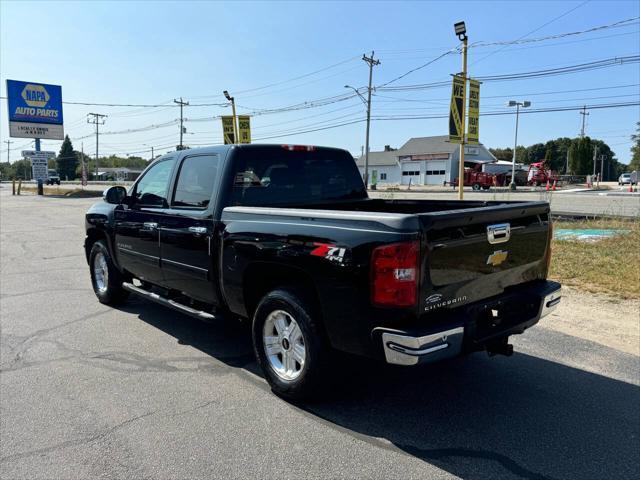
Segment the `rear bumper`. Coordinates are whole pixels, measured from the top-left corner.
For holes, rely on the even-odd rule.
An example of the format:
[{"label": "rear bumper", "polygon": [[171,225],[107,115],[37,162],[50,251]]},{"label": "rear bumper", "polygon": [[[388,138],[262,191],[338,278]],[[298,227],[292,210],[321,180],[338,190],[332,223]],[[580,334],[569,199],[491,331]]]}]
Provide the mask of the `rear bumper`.
[{"label": "rear bumper", "polygon": [[[439,322],[440,326],[407,330],[397,330],[386,328],[375,328],[372,333],[374,341],[381,342],[385,358],[387,363],[401,365],[413,365],[433,362],[457,356],[463,353],[484,349],[487,345],[514,334],[522,333],[556,308],[561,300],[561,285],[555,282],[545,281],[520,287],[515,291],[464,307],[451,314],[445,323]],[[522,314],[519,314],[518,304],[524,300],[530,308],[522,307]]]}]

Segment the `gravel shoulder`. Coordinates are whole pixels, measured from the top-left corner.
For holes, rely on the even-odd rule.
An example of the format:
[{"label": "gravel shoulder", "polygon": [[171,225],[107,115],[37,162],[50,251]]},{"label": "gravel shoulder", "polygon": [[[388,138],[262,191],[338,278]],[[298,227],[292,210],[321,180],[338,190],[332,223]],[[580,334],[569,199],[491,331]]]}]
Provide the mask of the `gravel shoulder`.
[{"label": "gravel shoulder", "polygon": [[554,313],[541,320],[540,326],[576,337],[591,341],[625,353],[640,356],[640,300],[623,300],[604,295],[586,293],[576,289],[563,286],[563,294],[561,303]]}]

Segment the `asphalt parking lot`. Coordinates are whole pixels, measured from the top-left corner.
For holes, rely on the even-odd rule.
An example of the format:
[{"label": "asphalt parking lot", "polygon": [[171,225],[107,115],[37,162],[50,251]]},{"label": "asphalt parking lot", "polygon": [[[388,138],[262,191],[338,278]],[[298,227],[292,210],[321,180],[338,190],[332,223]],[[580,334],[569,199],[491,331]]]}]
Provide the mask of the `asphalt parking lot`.
[{"label": "asphalt parking lot", "polygon": [[9,186],[0,187],[0,479],[156,478],[161,479],[196,478],[493,478],[564,479],[639,478],[640,437],[640,364],[637,356],[540,325],[514,340],[515,356],[490,358],[482,354],[421,369],[396,369],[345,358],[344,381],[322,402],[293,406],[274,396],[261,376],[252,357],[247,328],[233,323],[206,324],[136,298],[117,310],[99,304],[92,292],[82,246],[84,236],[83,213],[94,199],[11,196]]}]

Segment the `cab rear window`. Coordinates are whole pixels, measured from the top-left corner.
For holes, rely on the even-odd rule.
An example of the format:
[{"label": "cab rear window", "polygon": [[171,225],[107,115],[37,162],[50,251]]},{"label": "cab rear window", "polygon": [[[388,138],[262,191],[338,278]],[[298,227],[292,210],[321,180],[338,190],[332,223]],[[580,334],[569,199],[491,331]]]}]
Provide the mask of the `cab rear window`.
[{"label": "cab rear window", "polygon": [[357,199],[366,197],[364,186],[358,170],[352,157],[348,153],[337,150],[321,149],[310,151],[292,151],[282,148],[270,147],[248,149],[238,152],[235,161],[231,199],[230,205],[263,206],[309,204],[346,199]]}]

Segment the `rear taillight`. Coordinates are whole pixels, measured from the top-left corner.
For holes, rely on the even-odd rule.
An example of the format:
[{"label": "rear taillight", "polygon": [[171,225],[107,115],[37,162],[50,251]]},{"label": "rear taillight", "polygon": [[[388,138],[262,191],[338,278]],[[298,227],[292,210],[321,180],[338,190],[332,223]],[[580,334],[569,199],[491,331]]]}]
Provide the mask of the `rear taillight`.
[{"label": "rear taillight", "polygon": [[372,303],[379,306],[397,306],[402,307],[415,306],[417,299],[419,264],[419,242],[414,241],[386,245],[373,249],[371,265],[372,285]]}]

